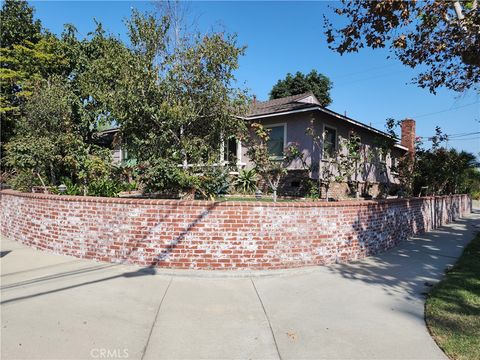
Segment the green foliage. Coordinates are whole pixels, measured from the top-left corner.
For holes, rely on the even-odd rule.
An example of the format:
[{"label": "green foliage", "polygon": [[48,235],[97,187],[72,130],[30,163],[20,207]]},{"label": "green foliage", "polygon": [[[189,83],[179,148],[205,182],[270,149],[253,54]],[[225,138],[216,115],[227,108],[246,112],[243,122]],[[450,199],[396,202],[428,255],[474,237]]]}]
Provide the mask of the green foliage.
[{"label": "green foliage", "polygon": [[2,48],[7,48],[17,44],[22,44],[24,41],[35,42],[39,39],[41,30],[41,24],[39,20],[33,20],[34,9],[28,5],[27,1],[21,0],[4,0],[0,13],[0,17],[2,24],[0,28],[0,39]]},{"label": "green foliage", "polygon": [[[122,141],[131,156],[141,164],[151,164],[152,168],[139,174],[139,180],[145,184],[147,190],[165,190],[168,183],[173,192],[179,188],[195,188],[196,176],[189,171],[179,171],[178,165],[184,166],[213,164],[219,160],[221,140],[224,134],[237,135],[246,130],[243,121],[237,116],[245,113],[248,100],[245,91],[236,88],[233,72],[238,68],[238,59],[244,52],[244,48],[236,45],[236,37],[218,33],[202,36],[196,35],[187,40],[179,41],[170,53],[166,52],[168,42],[166,36],[170,23],[168,18],[156,19],[153,15],[134,13],[128,25],[133,48],[129,51],[121,49],[106,53],[97,63],[96,71],[92,72],[92,78],[109,85],[95,92],[95,98],[108,105],[111,114],[120,127]],[[106,72],[114,81],[103,81]],[[179,180],[177,185],[172,183]]]},{"label": "green foliage", "polygon": [[14,175],[7,180],[7,184],[14,189],[24,192],[30,192],[34,186],[41,186],[42,184],[39,178],[32,172],[27,170],[19,169],[14,174]]},{"label": "green foliage", "polygon": [[88,184],[88,188],[87,195],[92,196],[114,197],[118,196],[118,193],[122,191],[122,186],[119,182],[114,179],[104,178],[94,180]]},{"label": "green foliage", "polygon": [[269,134],[269,130],[257,123],[251,123],[250,136],[245,140],[248,147],[247,155],[254,164],[254,168],[257,174],[266,182],[273,194],[273,201],[277,201],[277,192],[280,181],[287,173],[287,168],[294,160],[302,157],[301,153],[295,145],[289,145],[284,151],[284,156],[280,159],[271,156],[268,149]]},{"label": "green foliage", "polygon": [[295,75],[288,73],[285,78],[280,80],[275,84],[270,92],[270,98],[273,99],[300,94],[310,91],[316,96],[322,106],[326,107],[331,104],[332,100],[330,96],[330,91],[332,87],[332,83],[328,77],[319,73],[315,70],[312,71],[306,75],[298,71]]},{"label": "green foliage", "polygon": [[423,70],[414,80],[421,88],[427,88],[434,94],[438,88],[443,87],[461,92],[470,89],[478,89],[480,81],[480,12],[476,1],[351,1],[343,0],[333,11],[342,17],[341,21],[332,21],[332,17],[324,16],[327,39],[331,49],[341,54],[355,52],[365,47],[375,48],[387,48],[406,66]]},{"label": "green foliage", "polygon": [[219,196],[227,194],[230,186],[229,179],[229,173],[228,168],[222,167],[208,167],[203,169],[202,173],[197,177],[199,178],[198,187],[196,190],[198,195],[203,198],[213,200]]},{"label": "green foliage", "polygon": [[173,164],[165,159],[159,159],[146,162],[140,165],[140,177],[146,193],[158,193],[169,196],[178,196],[183,197],[196,195],[202,198],[211,199],[227,193],[229,188],[228,172],[227,168],[213,166],[191,167],[186,168]]},{"label": "green foliage", "polygon": [[358,186],[360,182],[360,176],[362,164],[362,146],[360,137],[355,132],[351,132],[348,139],[341,138],[339,145],[340,150],[337,157],[337,170],[340,178],[345,181],[350,185],[352,191],[357,195],[359,190]]},{"label": "green foliage", "polygon": [[83,191],[82,186],[79,185],[73,182],[70,178],[65,177],[61,177],[60,184],[66,185],[66,189],[65,194],[68,195],[74,196],[79,195],[83,195]]},{"label": "green foliage", "polygon": [[471,177],[475,176],[474,169],[478,166],[478,162],[473,154],[463,151],[459,152],[454,149],[447,149],[440,147],[436,149],[421,150],[417,152],[417,160],[415,166],[415,176],[413,185],[414,189],[414,194],[420,194],[422,187],[427,187],[427,193],[435,195],[444,195],[460,193],[467,193],[473,190],[471,187]]},{"label": "green foliage", "polygon": [[1,14],[2,24],[1,28],[0,69],[0,113],[2,125],[0,134],[3,145],[13,136],[18,121],[24,115],[22,107],[32,94],[39,81],[55,74],[63,76],[67,75],[69,71],[69,64],[65,57],[65,44],[48,32],[42,33],[40,20],[33,21],[33,9],[24,1],[9,1],[3,3]]},{"label": "green foliage", "polygon": [[306,130],[306,135],[311,137],[313,145],[321,155],[317,163],[313,163],[308,164],[302,156],[301,158],[303,167],[311,173],[318,171],[318,178],[317,185],[310,188],[310,197],[317,198],[321,197],[322,187],[325,191],[325,197],[328,202],[329,196],[329,190],[333,182],[339,181],[343,180],[342,174],[339,170],[338,160],[341,150],[342,142],[339,142],[339,146],[330,153],[327,158],[323,148],[325,133],[320,133],[312,118],[310,125]]},{"label": "green foliage", "polygon": [[465,180],[462,185],[464,189],[465,190],[460,192],[470,193],[473,199],[478,200],[480,200],[480,170],[477,168],[473,169],[471,169],[467,170],[465,176]]},{"label": "green foliage", "polygon": [[308,179],[306,184],[307,194],[306,196],[311,199],[315,200],[320,199],[319,183],[313,179]]},{"label": "green foliage", "polygon": [[[436,126],[436,132],[432,139],[432,147],[428,149],[422,148],[422,144],[417,141],[415,158],[408,154],[398,159],[397,165],[391,167],[400,183],[400,192],[405,196],[436,195],[444,195],[460,193],[471,193],[476,190],[480,190],[480,173],[476,168],[479,164],[474,155],[463,151],[459,152],[454,149],[446,149],[442,144],[448,140],[448,135],[443,134],[440,128]],[[390,118],[387,127],[392,135],[394,135],[394,128],[397,124]],[[390,144],[385,144],[385,149]]]},{"label": "green foliage", "polygon": [[[176,39],[174,47],[170,42],[172,18],[167,15],[159,18],[154,14],[143,14],[133,10],[131,19],[127,21],[130,38],[129,47],[113,36],[107,35],[100,24],[84,40],[79,40],[74,25],[67,25],[61,37],[39,32],[38,37],[18,39],[7,48],[2,48],[0,78],[2,89],[2,141],[5,142],[5,164],[13,170],[14,176],[11,182],[16,188],[28,191],[41,179],[48,185],[57,186],[68,178],[67,193],[115,196],[120,190],[135,187],[137,180],[147,192],[182,193],[196,193],[202,197],[209,198],[225,192],[227,187],[225,174],[213,171],[220,156],[220,144],[224,135],[240,137],[245,130],[244,122],[237,116],[245,113],[248,102],[246,91],[237,88],[234,73],[238,68],[239,57],[244,54],[244,47],[237,45],[235,36],[223,33],[197,34]],[[113,123],[120,126],[120,142],[137,162],[122,165],[120,169],[113,169],[109,150],[96,145],[96,131]]]},{"label": "green foliage", "polygon": [[[17,133],[5,146],[7,153],[5,160],[7,165],[17,170],[17,175],[24,179],[26,174],[31,174],[35,177],[40,177],[49,185],[58,185],[61,177],[68,177],[76,182],[84,185],[96,179],[107,177],[111,171],[111,159],[109,150],[84,142],[81,124],[77,122],[75,109],[78,108],[78,99],[72,91],[69,85],[63,83],[61,79],[51,78],[48,82],[44,82],[32,96],[25,106],[25,118],[21,119],[18,125]],[[18,186],[18,180],[14,179],[12,183],[14,187],[25,190],[25,186]]]},{"label": "green foliage", "polygon": [[152,193],[156,192],[165,193],[169,195],[173,195],[183,191],[194,189],[198,186],[197,179],[189,174],[182,168],[173,163],[163,159],[154,159],[144,162],[139,165],[139,176],[144,186],[144,191],[147,193]]},{"label": "green foliage", "polygon": [[257,176],[255,169],[245,169],[240,171],[234,183],[236,189],[245,194],[250,194],[256,191],[258,181]]}]

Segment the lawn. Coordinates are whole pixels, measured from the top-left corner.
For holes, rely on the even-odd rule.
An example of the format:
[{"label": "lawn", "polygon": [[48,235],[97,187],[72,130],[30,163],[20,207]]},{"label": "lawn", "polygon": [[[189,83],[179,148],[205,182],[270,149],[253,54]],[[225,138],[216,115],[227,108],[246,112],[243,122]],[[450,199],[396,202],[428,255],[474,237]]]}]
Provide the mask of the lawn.
[{"label": "lawn", "polygon": [[426,321],[430,331],[437,343],[451,359],[460,360],[480,359],[480,232],[466,248],[463,254],[454,267],[438,285],[429,294],[426,304]]}]

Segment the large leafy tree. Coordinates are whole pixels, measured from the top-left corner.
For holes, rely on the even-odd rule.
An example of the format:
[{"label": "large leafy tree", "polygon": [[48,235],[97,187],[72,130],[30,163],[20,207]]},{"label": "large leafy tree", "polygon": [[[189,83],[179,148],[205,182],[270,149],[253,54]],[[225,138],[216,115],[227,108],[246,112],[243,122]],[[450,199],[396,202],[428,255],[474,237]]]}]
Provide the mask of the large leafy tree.
[{"label": "large leafy tree", "polygon": [[1,138],[3,146],[9,140],[14,133],[16,125],[23,115],[23,106],[31,95],[33,90],[38,82],[52,75],[59,75],[66,76],[69,72],[69,64],[65,57],[65,44],[54,36],[48,33],[42,32],[40,21],[33,18],[34,10],[24,1],[10,1],[4,1],[1,12],[1,19],[0,78],[0,94]]},{"label": "large leafy tree", "polygon": [[359,51],[363,47],[378,48],[388,48],[404,64],[413,68],[420,67],[420,72],[414,80],[420,87],[426,88],[435,93],[438,88],[443,87],[457,91],[463,91],[467,89],[477,89],[480,82],[480,12],[476,1],[350,1],[342,0],[341,4],[334,10],[341,18],[340,23],[333,23],[325,16],[326,34],[331,48],[341,54]]},{"label": "large leafy tree", "polygon": [[40,39],[41,27],[41,22],[38,20],[34,20],[34,10],[25,0],[4,0],[0,13],[0,17],[2,24],[0,28],[0,43],[1,47],[8,48],[16,44],[21,44],[27,41],[35,43]]},{"label": "large leafy tree", "polygon": [[[61,37],[45,34],[37,43],[25,42],[6,49],[2,73],[10,75],[13,95],[9,103],[18,116],[18,129],[6,147],[7,164],[15,170],[17,183],[24,183],[33,176],[55,186],[66,175],[70,182],[82,186],[105,176],[105,171],[97,173],[91,167],[103,169],[108,157],[95,146],[96,131],[104,123],[114,123],[120,127],[121,140],[132,156],[138,160],[145,176],[142,180],[154,190],[176,186],[182,190],[202,186],[200,179],[210,178],[207,173],[210,166],[220,160],[222,139],[243,132],[244,124],[240,117],[245,111],[248,101],[245,91],[237,88],[233,73],[238,67],[238,58],[244,53],[244,47],[238,46],[235,37],[222,33],[177,35],[177,31],[171,31],[169,14],[159,17],[134,11],[127,23],[130,36],[129,46],[104,31],[101,24],[85,39],[79,41],[74,26],[67,25]],[[211,180],[210,189],[224,187],[222,183]],[[44,50],[41,56],[37,56],[37,49]],[[173,33],[175,42],[170,41]]]},{"label": "large leafy tree", "polygon": [[21,110],[21,106],[28,98],[32,94],[32,90],[38,81],[45,79],[52,75],[61,75],[65,76],[70,72],[68,60],[65,57],[65,44],[52,35],[43,36],[37,43],[25,41],[21,44],[15,44],[8,48],[0,48],[1,57],[0,82],[2,89],[1,107],[0,111],[8,115],[19,115]]},{"label": "large leafy tree", "polygon": [[15,188],[28,191],[32,185],[40,183],[44,185],[58,185],[63,177],[68,177],[71,181],[86,184],[109,173],[111,161],[108,150],[97,147],[84,141],[83,127],[79,119],[78,112],[82,105],[72,88],[60,77],[52,77],[47,81],[43,80],[25,106],[25,116],[18,122],[16,135],[6,145],[7,152],[6,163],[16,171],[12,183]]},{"label": "large leafy tree", "polygon": [[332,101],[330,95],[330,91],[332,87],[332,83],[328,77],[312,69],[312,71],[306,75],[300,72],[295,73],[295,75],[288,73],[284,79],[280,79],[272,88],[270,92],[270,98],[273,99],[300,94],[310,91],[315,95],[322,105],[326,107],[331,104]]},{"label": "large leafy tree", "polygon": [[102,149],[95,145],[95,134],[100,125],[111,121],[111,113],[105,103],[96,96],[98,89],[115,82],[110,68],[103,69],[103,78],[95,78],[93,74],[98,73],[98,61],[119,49],[128,50],[117,38],[106,35],[100,23],[96,30],[83,40],[79,40],[74,26],[66,24],[64,33],[60,37],[44,33],[36,43],[26,40],[21,44],[15,44],[8,48],[2,48],[2,66],[0,79],[2,83],[2,122],[3,170],[8,169],[13,175],[11,183],[16,188],[25,190],[41,181],[46,185],[57,185],[66,178],[73,185],[77,185],[86,193],[100,181],[105,181],[112,170],[109,149]]},{"label": "large leafy tree", "polygon": [[432,147],[428,149],[423,149],[420,143],[417,144],[416,156],[412,172],[413,189],[414,195],[425,194],[444,195],[469,192],[473,190],[471,181],[476,169],[480,164],[474,154],[454,149],[447,149],[445,144],[449,137],[442,133],[441,129],[437,126],[436,133],[432,138]]},{"label": "large leafy tree", "polygon": [[[131,155],[137,159],[143,169],[149,169],[148,176],[153,177],[161,188],[184,176],[185,184],[195,185],[192,177],[198,170],[198,166],[217,163],[220,157],[222,138],[242,131],[244,122],[239,118],[244,112],[248,101],[245,92],[237,88],[233,73],[238,67],[238,58],[244,53],[244,47],[237,46],[235,36],[218,33],[204,35],[194,34],[187,38],[176,39],[175,47],[171,45],[169,37],[170,18],[134,12],[128,24],[132,47],[127,50],[121,48],[113,49],[108,55],[96,62],[92,76],[107,86],[98,89],[94,97],[109,104],[112,115],[120,126],[122,140]],[[104,82],[105,70],[115,78],[115,82]],[[161,180],[158,173],[168,178],[169,182]]]}]

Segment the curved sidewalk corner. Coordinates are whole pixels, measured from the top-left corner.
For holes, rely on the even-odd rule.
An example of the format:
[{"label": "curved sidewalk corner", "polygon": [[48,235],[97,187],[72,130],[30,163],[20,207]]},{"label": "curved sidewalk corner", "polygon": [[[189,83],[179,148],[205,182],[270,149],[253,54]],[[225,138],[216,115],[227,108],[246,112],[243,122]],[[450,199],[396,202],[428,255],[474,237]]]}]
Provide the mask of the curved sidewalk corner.
[{"label": "curved sidewalk corner", "polygon": [[305,271],[277,273],[273,276],[262,276],[222,278],[180,276],[158,273],[155,269],[99,263],[40,252],[8,240],[2,239],[1,278],[1,359],[12,359],[297,359],[445,359],[445,356],[430,337],[424,323],[424,293],[443,276],[445,267],[452,265],[479,229],[480,215],[474,213],[438,230],[412,238],[386,253],[350,264],[310,268]]}]

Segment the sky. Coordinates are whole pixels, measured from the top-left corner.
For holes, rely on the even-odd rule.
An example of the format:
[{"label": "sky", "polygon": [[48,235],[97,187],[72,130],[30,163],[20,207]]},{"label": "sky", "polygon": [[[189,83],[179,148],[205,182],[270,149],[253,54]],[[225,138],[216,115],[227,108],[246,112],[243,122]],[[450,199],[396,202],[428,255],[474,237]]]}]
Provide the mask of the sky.
[{"label": "sky", "polygon": [[[245,56],[240,59],[240,67],[236,74],[238,81],[260,100],[267,100],[269,92],[274,84],[288,73],[299,71],[307,73],[314,69],[329,77],[333,83],[331,94],[333,101],[329,108],[362,122],[383,130],[386,118],[402,119],[411,117],[417,121],[417,136],[428,137],[434,135],[436,125],[440,126],[445,134],[452,135],[447,146],[471,152],[480,157],[480,134],[456,137],[456,134],[480,132],[480,94],[470,91],[461,94],[441,88],[435,96],[411,83],[416,71],[405,66],[395,59],[387,59],[388,51],[363,49],[359,52],[341,56],[328,48],[323,31],[323,15],[335,22],[339,21],[330,8],[336,4],[331,2],[248,2],[218,1],[212,2],[196,1],[187,3],[189,16],[200,31],[223,30],[238,34],[238,43],[247,47]],[[82,37],[95,29],[94,18],[102,23],[107,31],[127,41],[124,19],[130,15],[132,7],[144,11],[157,9],[150,1],[30,1],[44,27],[57,34],[62,33],[64,23],[74,23]]]}]

